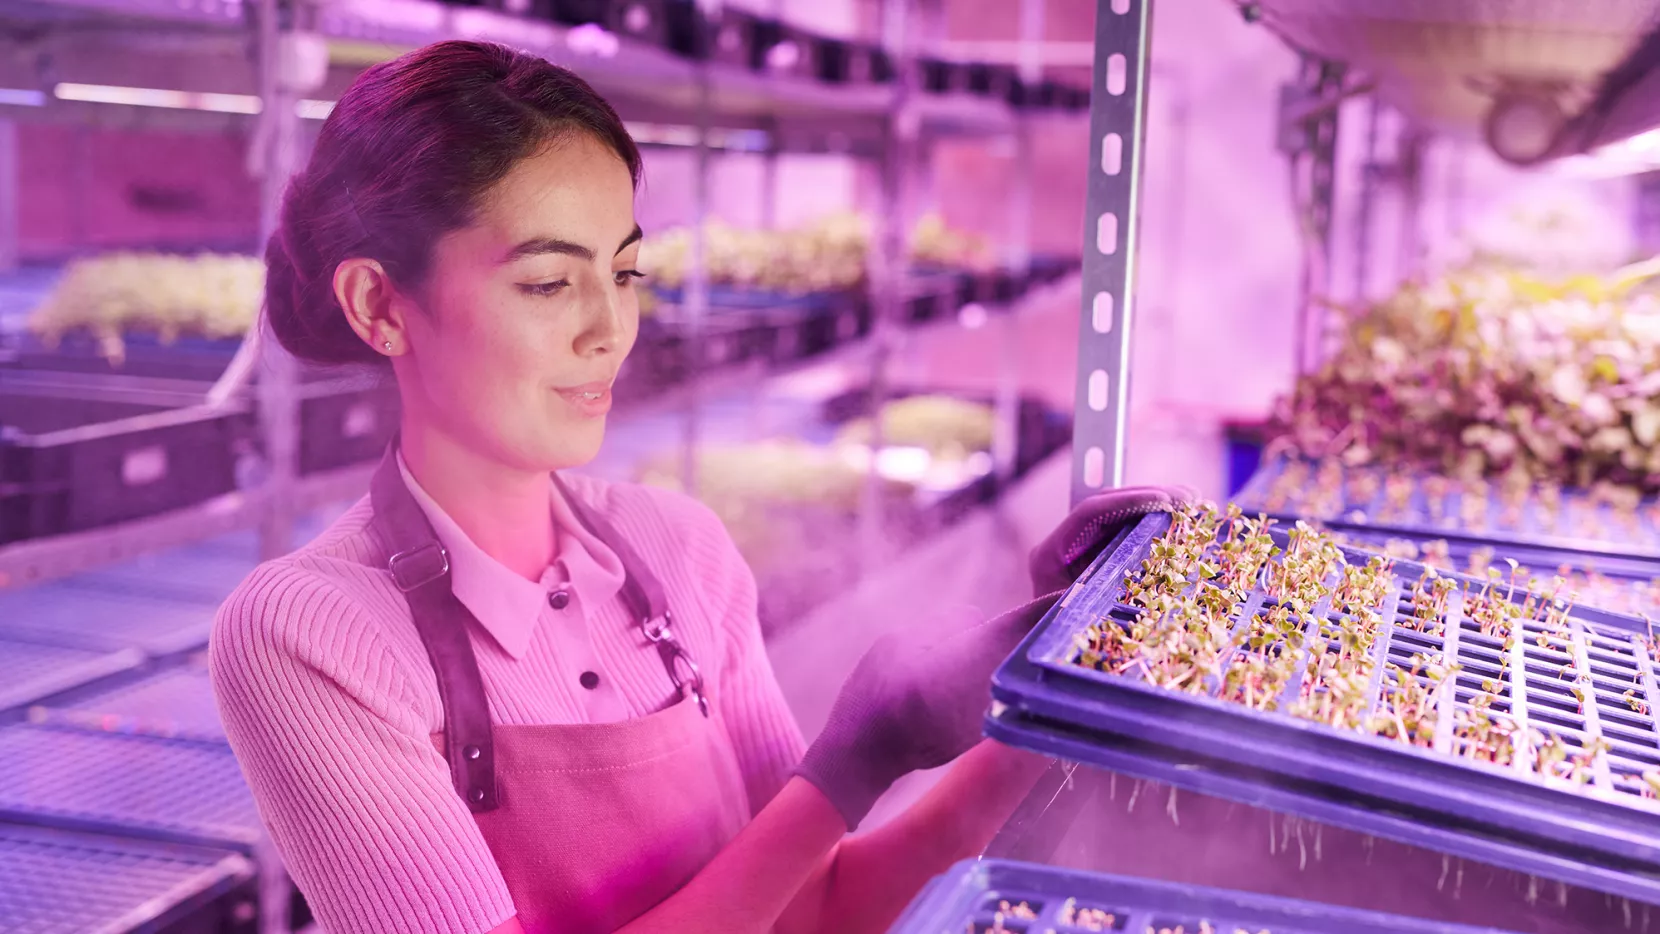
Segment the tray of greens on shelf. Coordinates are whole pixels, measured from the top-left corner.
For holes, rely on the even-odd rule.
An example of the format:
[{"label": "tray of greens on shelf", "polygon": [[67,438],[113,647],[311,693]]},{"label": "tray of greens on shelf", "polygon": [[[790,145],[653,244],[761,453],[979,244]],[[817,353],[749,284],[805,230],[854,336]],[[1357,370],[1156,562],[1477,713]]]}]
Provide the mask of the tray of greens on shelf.
[{"label": "tray of greens on shelf", "polygon": [[963,861],[929,884],[890,930],[890,934],[1077,934],[1084,932],[1122,932],[1126,934],[1414,934],[1496,934],[1490,930],[1277,897],[1161,881],[1074,871],[1026,863],[995,860]]},{"label": "tray of greens on shelf", "polygon": [[1653,633],[1644,621],[1570,604],[1564,580],[1528,581],[1506,563],[1477,578],[1344,548],[1312,526],[1279,527],[1273,520],[1206,505],[1145,518],[1114,541],[995,676],[988,733],[1011,744],[1588,888],[1652,902],[1660,898],[1660,748]]},{"label": "tray of greens on shelf", "polygon": [[[1415,561],[1442,571],[1459,572],[1481,577],[1491,568],[1516,560],[1518,573],[1525,579],[1553,573],[1565,582],[1564,591],[1574,603],[1633,617],[1660,619],[1660,564],[1646,565],[1636,561],[1608,562],[1534,545],[1494,544],[1470,540],[1396,534],[1366,529],[1331,530],[1330,534],[1340,545],[1376,552],[1391,558]],[[1617,565],[1614,570],[1602,571],[1601,564]]]},{"label": "tray of greens on shelf", "polygon": [[1236,499],[1244,508],[1277,517],[1315,519],[1334,529],[1373,530],[1410,538],[1455,540],[1502,545],[1517,560],[1531,565],[1596,563],[1596,570],[1633,574],[1660,571],[1660,501],[1643,495],[1636,487],[1603,483],[1581,490],[1533,480],[1518,471],[1498,477],[1458,480],[1437,474],[1387,470],[1376,466],[1347,466],[1339,461],[1276,457],[1269,460]]}]

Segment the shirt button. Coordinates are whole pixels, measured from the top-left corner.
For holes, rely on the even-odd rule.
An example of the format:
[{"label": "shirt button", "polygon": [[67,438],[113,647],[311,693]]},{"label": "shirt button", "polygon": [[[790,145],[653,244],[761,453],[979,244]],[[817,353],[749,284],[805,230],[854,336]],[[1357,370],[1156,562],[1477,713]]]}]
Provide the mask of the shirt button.
[{"label": "shirt button", "polygon": [[470,760],[476,760],[480,758],[481,752],[480,748],[474,745],[469,745],[464,747],[462,753],[465,759]]},{"label": "shirt button", "polygon": [[569,604],[570,596],[566,590],[561,589],[551,593],[549,597],[549,603],[552,608],[556,610],[562,610]]},{"label": "shirt button", "polygon": [[598,674],[592,671],[585,671],[580,677],[580,683],[586,689],[593,690],[598,687],[600,680]]},{"label": "shirt button", "polygon": [[485,793],[484,789],[475,787],[470,790],[468,794],[468,798],[472,803],[477,804],[482,803],[485,797]]}]

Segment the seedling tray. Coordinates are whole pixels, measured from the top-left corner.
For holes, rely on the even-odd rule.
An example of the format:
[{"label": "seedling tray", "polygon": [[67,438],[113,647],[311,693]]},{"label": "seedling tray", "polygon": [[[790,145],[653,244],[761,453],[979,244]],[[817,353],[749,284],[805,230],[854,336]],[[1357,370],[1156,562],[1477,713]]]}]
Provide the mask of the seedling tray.
[{"label": "seedling tray", "polygon": [[1543,569],[1566,563],[1611,574],[1651,577],[1660,572],[1660,501],[1646,499],[1631,516],[1623,516],[1607,503],[1594,501],[1585,491],[1562,490],[1554,510],[1537,491],[1507,505],[1496,481],[1484,490],[1465,492],[1455,483],[1422,475],[1387,476],[1376,468],[1343,468],[1335,464],[1319,465],[1281,455],[1269,458],[1235,500],[1248,510],[1280,518],[1314,518],[1332,529],[1370,532],[1421,541],[1437,539],[1502,546],[1505,554],[1528,566]]},{"label": "seedling tray", "polygon": [[217,710],[207,669],[193,664],[167,668],[132,680],[89,688],[60,701],[30,710],[30,720],[36,723],[218,743],[227,741]]},{"label": "seedling tray", "polygon": [[1494,929],[1477,928],[1234,891],[1066,870],[1017,862],[972,859],[958,864],[924,889],[889,934],[1082,934],[1088,932],[1215,934],[1498,934]]},{"label": "seedling tray", "polygon": [[[1463,670],[1439,682],[1407,675],[1389,685],[1417,685],[1437,701],[1422,721],[1433,734],[1429,748],[1222,699],[1215,677],[1194,681],[1198,694],[1153,686],[1134,668],[1117,675],[1081,665],[1081,641],[1098,622],[1135,618],[1121,599],[1127,571],[1136,571],[1171,526],[1171,515],[1148,515],[1111,544],[994,677],[989,734],[1012,744],[1182,787],[1651,903],[1660,903],[1660,804],[1646,794],[1647,774],[1660,767],[1660,731],[1653,713],[1659,699],[1649,633],[1642,621],[1578,607],[1547,625],[1538,616],[1517,622],[1513,641],[1486,635],[1456,590],[1445,603],[1444,622],[1422,632],[1412,618],[1422,566],[1400,561],[1379,582],[1387,594],[1375,608],[1381,622],[1365,654],[1372,662],[1359,716],[1363,723],[1384,711],[1385,673],[1423,654],[1434,663],[1456,662]],[[1507,766],[1460,757],[1460,719],[1471,717],[1479,696],[1491,697],[1493,714],[1514,724],[1520,737],[1538,729],[1577,755],[1603,741],[1608,751],[1588,758],[1584,787],[1533,772],[1534,754],[1548,739],[1520,740]],[[1300,662],[1282,690],[1263,693],[1284,711],[1302,694],[1309,654],[1272,637],[1255,654],[1291,653]],[[1231,619],[1234,634],[1271,607],[1259,578]],[[1312,608],[1301,637],[1308,646],[1320,643],[1314,627],[1341,619],[1328,595]],[[1370,555],[1344,550],[1349,565],[1364,565]],[[1461,586],[1480,586],[1473,578],[1443,575]],[[1280,529],[1273,542],[1285,549],[1288,535]],[[1224,668],[1247,653],[1224,656]]]},{"label": "seedling tray", "polygon": [[26,724],[0,729],[0,762],[0,819],[72,830],[110,833],[185,844],[222,846],[250,853],[260,838],[261,826],[254,802],[230,749],[222,744],[88,731],[64,727]]},{"label": "seedling tray", "polygon": [[252,929],[250,910],[257,896],[254,867],[245,857],[223,850],[170,845],[0,823],[0,932],[11,934],[84,934],[89,931],[128,934],[180,930],[228,932]]}]

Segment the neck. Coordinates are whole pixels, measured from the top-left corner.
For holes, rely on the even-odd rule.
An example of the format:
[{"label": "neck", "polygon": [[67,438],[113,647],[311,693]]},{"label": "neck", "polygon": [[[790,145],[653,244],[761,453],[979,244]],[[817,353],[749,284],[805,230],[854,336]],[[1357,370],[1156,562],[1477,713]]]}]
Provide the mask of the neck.
[{"label": "neck", "polygon": [[555,557],[556,541],[550,510],[549,477],[544,473],[527,472],[504,465],[435,432],[415,430],[405,424],[399,447],[408,469],[424,490],[483,552],[524,578],[537,581]]}]

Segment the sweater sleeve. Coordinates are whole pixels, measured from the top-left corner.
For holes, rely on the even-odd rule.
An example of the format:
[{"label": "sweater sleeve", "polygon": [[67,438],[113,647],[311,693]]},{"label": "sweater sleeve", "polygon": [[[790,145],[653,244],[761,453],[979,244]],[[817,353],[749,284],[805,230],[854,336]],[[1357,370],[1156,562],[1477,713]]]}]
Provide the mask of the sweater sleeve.
[{"label": "sweater sleeve", "polygon": [[752,815],[759,812],[781,790],[804,755],[805,743],[800,727],[783,694],[767,654],[758,617],[758,596],[753,573],[718,517],[704,505],[687,499],[690,509],[687,519],[694,525],[690,554],[695,572],[707,591],[707,607],[717,616],[712,622],[722,631],[726,648],[721,666],[721,713],[744,775]]},{"label": "sweater sleeve", "polygon": [[452,786],[445,761],[432,742],[409,681],[379,635],[370,615],[321,574],[280,563],[263,566],[230,598],[217,617],[210,647],[211,677],[225,729],[276,846],[324,929],[334,934],[404,931],[469,934],[491,930],[515,915],[512,900],[482,834]]}]

